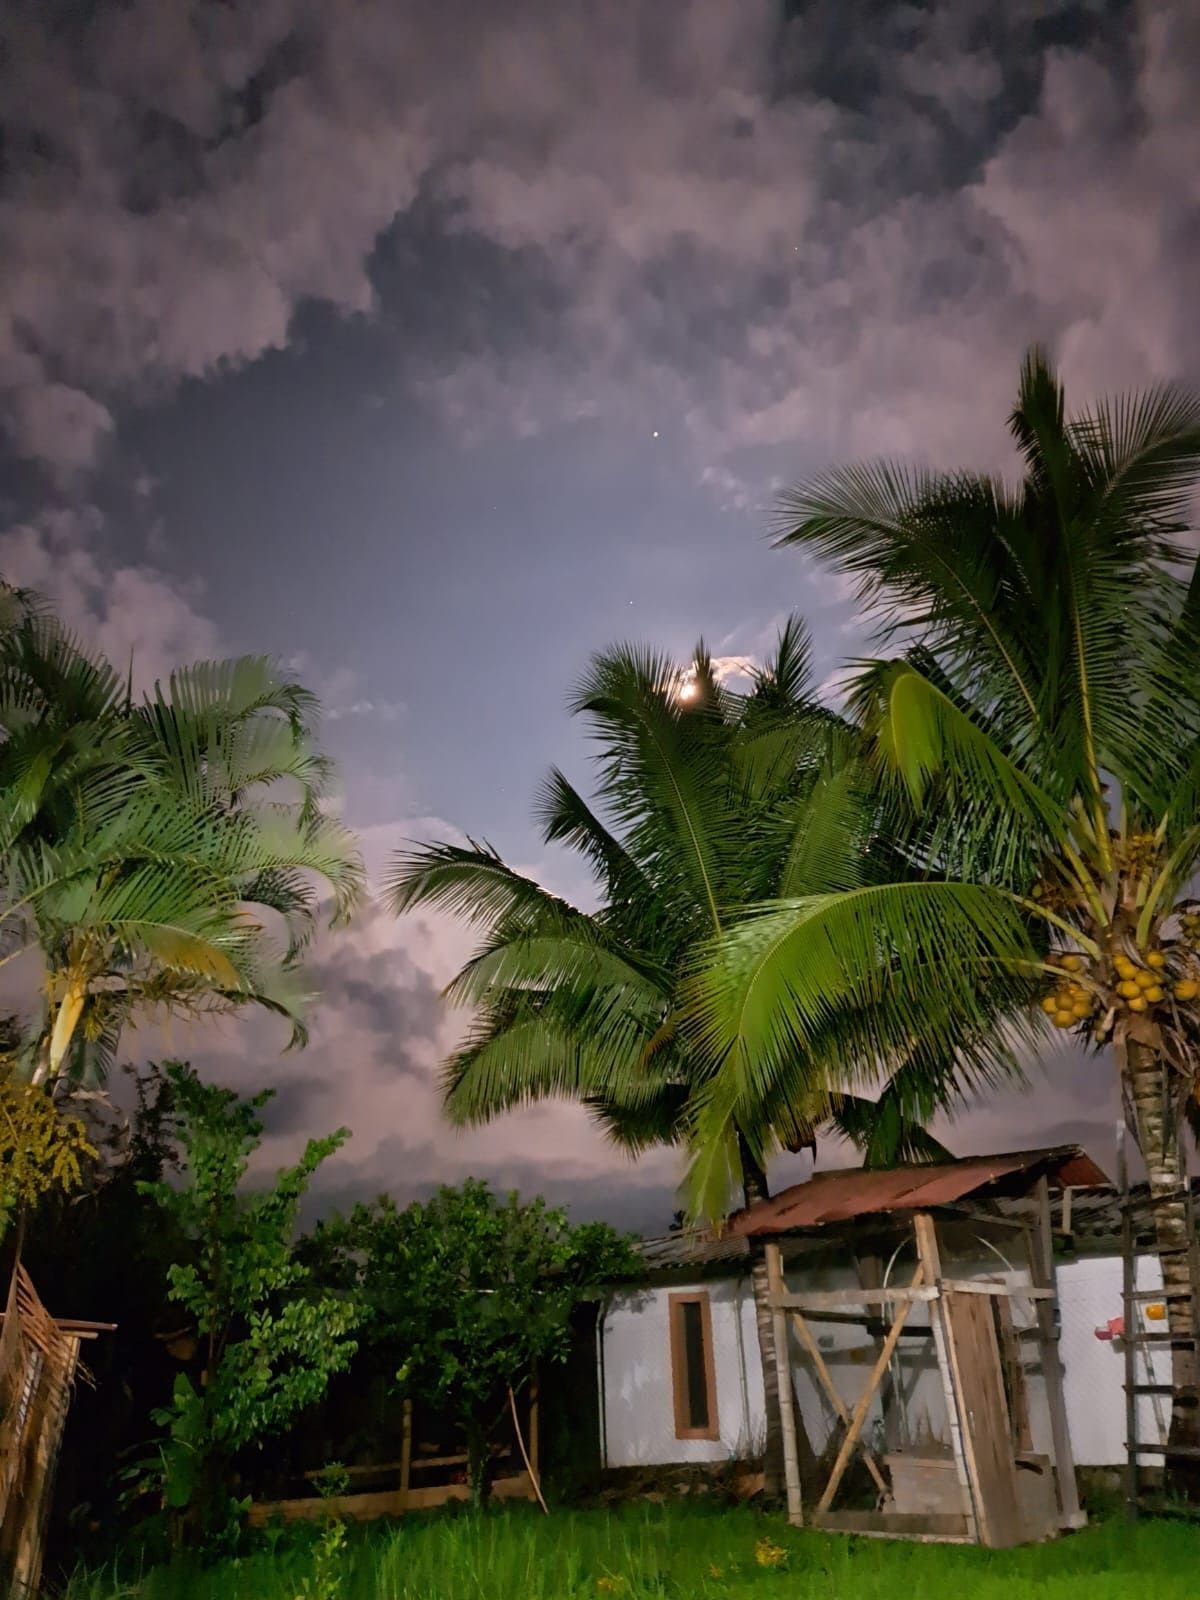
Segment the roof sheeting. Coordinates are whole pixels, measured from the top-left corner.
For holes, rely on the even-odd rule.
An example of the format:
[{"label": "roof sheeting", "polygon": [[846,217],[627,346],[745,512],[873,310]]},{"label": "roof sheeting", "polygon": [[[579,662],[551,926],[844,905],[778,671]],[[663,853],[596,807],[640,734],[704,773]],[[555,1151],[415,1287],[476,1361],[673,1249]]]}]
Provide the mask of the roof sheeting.
[{"label": "roof sheeting", "polygon": [[918,1210],[947,1205],[1011,1178],[1025,1177],[1028,1186],[1044,1175],[1059,1186],[1107,1186],[1107,1177],[1078,1146],[963,1158],[952,1162],[876,1170],[858,1169],[817,1173],[811,1178],[732,1216],[727,1231],[736,1236],[759,1237],[812,1228],[874,1214]]}]

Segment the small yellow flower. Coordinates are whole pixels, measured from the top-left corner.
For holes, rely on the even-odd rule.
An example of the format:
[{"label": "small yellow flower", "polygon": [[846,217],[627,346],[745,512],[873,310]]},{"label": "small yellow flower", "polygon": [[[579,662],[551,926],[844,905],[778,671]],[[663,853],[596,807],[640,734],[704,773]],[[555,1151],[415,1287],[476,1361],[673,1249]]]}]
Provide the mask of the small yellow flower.
[{"label": "small yellow flower", "polygon": [[721,1579],[724,1575],[724,1570],[715,1564],[710,1564],[709,1569],[709,1576],[715,1579]]},{"label": "small yellow flower", "polygon": [[755,1560],[759,1566],[775,1568],[786,1564],[788,1557],[788,1553],[785,1549],[766,1538],[761,1538],[755,1545]]}]

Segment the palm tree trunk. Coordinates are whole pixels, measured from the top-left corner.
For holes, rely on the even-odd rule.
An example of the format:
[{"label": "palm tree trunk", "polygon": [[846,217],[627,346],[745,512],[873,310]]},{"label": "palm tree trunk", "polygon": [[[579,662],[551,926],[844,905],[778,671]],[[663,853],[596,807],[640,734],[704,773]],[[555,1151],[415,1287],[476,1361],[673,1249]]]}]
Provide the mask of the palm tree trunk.
[{"label": "palm tree trunk", "polygon": [[[1194,1337],[1196,1330],[1196,1286],[1191,1279],[1195,1241],[1189,1237],[1188,1210],[1181,1192],[1188,1178],[1169,1081],[1169,1069],[1160,1052],[1150,1044],[1134,1038],[1124,1040],[1126,1079],[1137,1139],[1148,1176],[1157,1250],[1161,1263],[1168,1328],[1176,1340],[1172,1344],[1172,1405],[1168,1445],[1182,1449],[1200,1448],[1200,1371]],[[1195,1458],[1183,1473],[1172,1467],[1171,1476],[1181,1483],[1197,1480]]]}]

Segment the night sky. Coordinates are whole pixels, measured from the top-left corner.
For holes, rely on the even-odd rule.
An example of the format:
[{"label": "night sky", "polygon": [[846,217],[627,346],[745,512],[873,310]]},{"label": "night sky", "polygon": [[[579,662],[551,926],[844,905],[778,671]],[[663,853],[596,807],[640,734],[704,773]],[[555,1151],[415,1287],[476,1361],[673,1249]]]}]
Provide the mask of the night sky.
[{"label": "night sky", "polygon": [[[911,454],[935,463],[1009,467],[1004,426],[1025,345],[1048,342],[1078,403],[1100,390],[1200,377],[1195,267],[1200,218],[1200,7],[971,0],[925,6],[833,0],[790,6],[745,0],[436,0],[149,0],[128,4],[7,0],[0,27],[0,571],[53,597],[67,619],[148,684],[178,660],[248,651],[276,653],[323,697],[326,741],[342,763],[341,803],[376,871],[405,839],[471,832],[567,895],[587,894],[576,866],[539,845],[530,803],[552,760],[586,785],[586,749],[564,701],[592,651],[626,638],[686,656],[698,635],[730,660],[760,655],[788,609],[808,615],[832,694],[838,662],[866,647],[847,585],[767,543],[767,511],[781,484],[848,456]],[[404,1197],[473,1171],[652,1231],[670,1220],[675,1163],[665,1154],[626,1168],[574,1108],[544,1107],[463,1137],[439,1125],[431,1074],[461,1023],[437,997],[469,943],[452,925],[371,911],[316,952],[321,1002],[308,1051],[281,1058],[275,1025],[246,1015],[211,1031],[129,1034],[132,1060],[170,1048],[234,1083],[279,1086],[266,1156],[283,1161],[305,1135],[346,1121],[356,1137],[322,1176],[327,1201],[385,1186]],[[1032,1093],[977,1108],[943,1135],[958,1152],[1080,1137],[1107,1161],[1117,1107],[1107,1062],[1047,1058]]]}]

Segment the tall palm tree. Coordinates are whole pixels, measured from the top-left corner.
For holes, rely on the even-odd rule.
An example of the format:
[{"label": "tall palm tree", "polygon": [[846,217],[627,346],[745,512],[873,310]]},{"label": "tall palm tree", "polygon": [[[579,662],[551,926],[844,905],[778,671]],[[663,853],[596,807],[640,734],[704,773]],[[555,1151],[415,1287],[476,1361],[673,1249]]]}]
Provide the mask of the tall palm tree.
[{"label": "tall palm tree", "polygon": [[[598,910],[578,910],[514,871],[486,846],[429,845],[397,859],[387,890],[396,912],[421,904],[450,909],[481,927],[483,944],[450,985],[450,996],[476,1009],[471,1033],[444,1069],[445,1110],[458,1123],[479,1123],[515,1106],[553,1095],[583,1100],[614,1140],[633,1153],[658,1144],[684,1146],[719,1114],[708,1064],[678,1024],[697,948],[764,897],[842,891],[893,871],[874,786],[858,754],[859,736],[816,701],[805,631],[793,620],[746,696],[721,685],[702,644],[687,675],[660,656],[623,648],[598,657],[573,698],[572,710],[588,717],[597,747],[599,815],[557,770],[549,776],[540,805],[543,836],[583,855],[597,883]],[[917,1120],[948,1101],[970,1075],[969,1064],[944,1065],[906,1039],[876,1105],[853,1093],[871,1076],[847,1049],[819,1069],[796,1055],[744,1129],[735,1109],[725,1137],[714,1140],[706,1181],[722,1191],[735,1184],[746,1203],[766,1192],[765,1167],[773,1150],[811,1145],[818,1127],[849,1135],[875,1162],[940,1154]],[[768,1396],[777,1383],[770,1320],[761,1294],[759,1336]],[[769,1472],[779,1457],[773,1435],[766,1451]]]},{"label": "tall palm tree", "polygon": [[1200,862],[1200,581],[1190,515],[1200,469],[1200,401],[1169,389],[1114,399],[1068,419],[1062,386],[1037,350],[1026,358],[1010,426],[1025,469],[1015,487],[975,473],[926,473],[887,463],[836,470],[786,497],[781,543],[802,546],[852,574],[899,652],[861,668],[851,702],[878,763],[915,809],[923,871],[880,892],[779,904],[716,940],[692,992],[691,1032],[730,1077],[742,1052],[753,1051],[763,1068],[756,1090],[765,1100],[789,1070],[791,1045],[772,1054],[762,1040],[808,1038],[817,1007],[829,1004],[829,952],[839,967],[838,993],[873,995],[873,1029],[926,1025],[928,1043],[953,1044],[954,1006],[929,1019],[920,993],[934,971],[944,994],[972,1006],[1003,977],[1023,1006],[997,1040],[1053,1025],[1112,1058],[1148,1174],[1175,1345],[1171,1444],[1200,1446],[1196,1350],[1181,1337],[1193,1331],[1179,1110],[1196,1099],[1200,1045],[1200,911],[1191,890]]},{"label": "tall palm tree", "polygon": [[43,963],[43,1015],[27,1043],[30,1069],[39,1083],[110,1055],[122,1025],[138,1010],[206,1011],[255,1002],[288,1017],[298,1041],[303,1035],[299,958],[317,917],[320,895],[329,895],[335,920],[348,915],[364,887],[361,863],[353,838],[319,806],[330,768],[312,744],[313,698],[257,657],[190,667],[138,700],[103,658],[88,654],[32,596],[5,589],[0,594],[0,959],[11,962],[29,951]]}]

